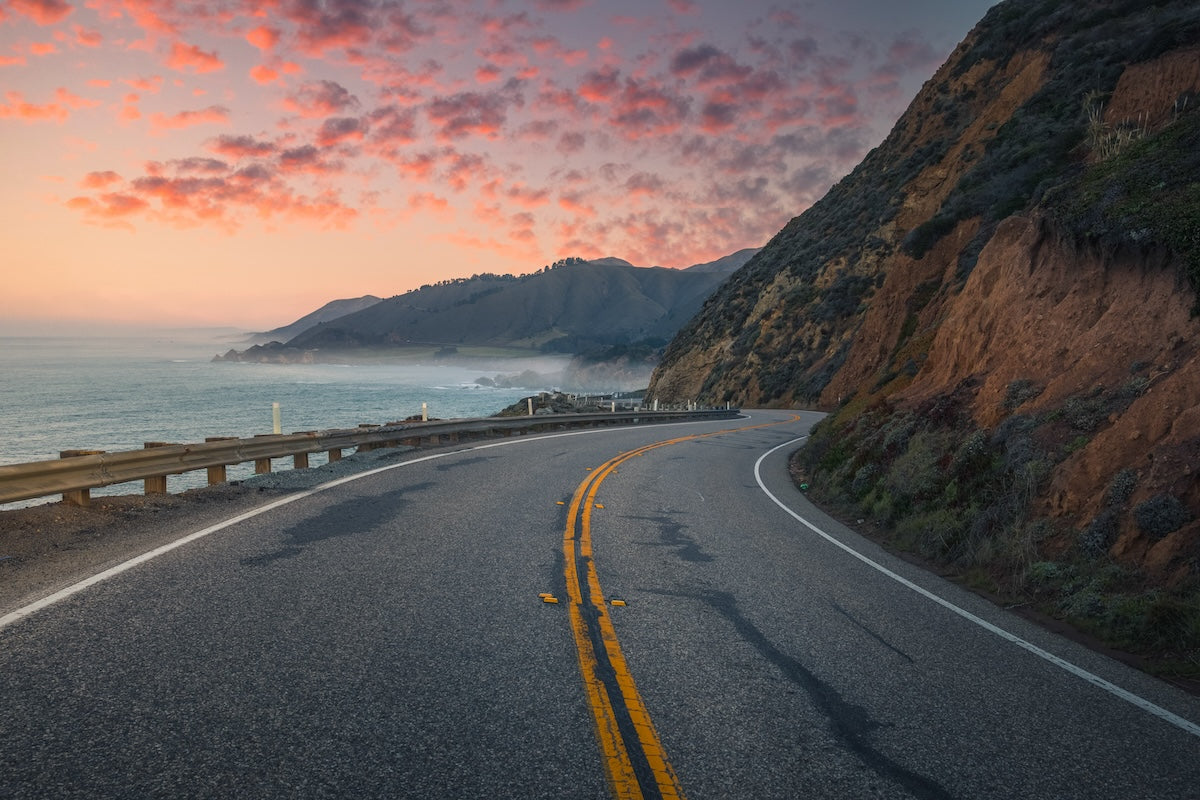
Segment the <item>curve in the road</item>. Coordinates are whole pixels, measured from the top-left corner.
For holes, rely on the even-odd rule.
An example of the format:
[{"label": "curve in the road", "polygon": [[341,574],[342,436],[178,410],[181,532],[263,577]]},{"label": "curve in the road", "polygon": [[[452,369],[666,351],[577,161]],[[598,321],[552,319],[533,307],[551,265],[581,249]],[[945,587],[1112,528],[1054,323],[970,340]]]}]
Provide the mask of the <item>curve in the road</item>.
[{"label": "curve in the road", "polygon": [[564,534],[564,567],[570,602],[570,614],[580,668],[605,765],[606,776],[616,800],[636,800],[648,793],[666,800],[682,800],[683,792],[620,648],[595,565],[591,539],[591,518],[600,484],[623,463],[650,451],[679,443],[792,422],[800,418],[795,416],[786,420],[685,436],[656,442],[619,454],[597,468],[574,490]]},{"label": "curve in the road", "polygon": [[882,574],[972,623],[1089,683],[1195,736],[1200,736],[1200,726],[1169,711],[1033,644],[1012,633],[989,622],[908,580],[832,536],[790,508],[767,488],[760,474],[760,466],[765,459],[778,450],[798,443],[808,437],[800,437],[769,450],[756,461],[754,471],[756,481],[763,492],[780,508],[816,534]]}]

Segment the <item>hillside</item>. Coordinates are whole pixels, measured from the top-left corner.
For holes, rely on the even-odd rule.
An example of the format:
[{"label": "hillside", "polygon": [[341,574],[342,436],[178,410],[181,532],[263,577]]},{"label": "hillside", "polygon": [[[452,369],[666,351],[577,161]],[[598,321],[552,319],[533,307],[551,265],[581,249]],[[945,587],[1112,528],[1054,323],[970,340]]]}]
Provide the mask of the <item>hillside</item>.
[{"label": "hillside", "polygon": [[925,86],[882,144],[818,203],[794,219],[714,295],[669,345],[649,388],[649,398],[830,409],[796,466],[817,499],[875,526],[894,544],[946,566],[977,585],[1043,609],[1126,649],[1154,657],[1161,671],[1200,678],[1200,370],[1196,288],[1200,275],[1200,7],[1196,3],[1011,0],[995,5]]},{"label": "hillside", "polygon": [[286,341],[318,324],[331,321],[346,315],[369,307],[381,301],[381,298],[371,295],[365,295],[361,297],[330,301],[316,310],[287,325],[264,332],[251,334],[246,341],[250,343],[264,343],[272,341]]},{"label": "hillside", "polygon": [[363,309],[308,327],[287,340],[224,355],[223,360],[292,361],[337,354],[410,348],[432,348],[450,352],[459,347],[506,348],[565,355],[589,353],[608,347],[638,344],[659,348],[694,314],[712,291],[756,251],[747,249],[719,261],[685,270],[635,267],[622,259],[610,258],[588,261],[568,259],[525,276],[486,274],[429,285],[370,305]]}]

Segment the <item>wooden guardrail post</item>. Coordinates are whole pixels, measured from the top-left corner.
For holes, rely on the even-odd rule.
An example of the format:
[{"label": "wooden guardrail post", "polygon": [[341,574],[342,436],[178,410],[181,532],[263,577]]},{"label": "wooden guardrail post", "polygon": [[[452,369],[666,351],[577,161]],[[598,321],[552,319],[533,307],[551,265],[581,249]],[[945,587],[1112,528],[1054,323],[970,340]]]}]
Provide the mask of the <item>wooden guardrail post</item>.
[{"label": "wooden guardrail post", "polygon": [[[207,477],[208,485],[216,485],[227,481],[227,465],[219,465],[207,467]],[[204,438],[206,442],[226,441],[235,439],[238,437],[216,436]]]},{"label": "wooden guardrail post", "polygon": [[[259,458],[254,461],[254,468],[255,474],[269,474],[272,470],[271,460],[270,456],[265,458]],[[274,435],[272,434],[256,434],[254,438],[259,438]]]},{"label": "wooden guardrail post", "polygon": [[[148,495],[167,494],[167,474],[144,478],[144,494]],[[144,442],[144,449],[148,449],[160,447],[169,446],[174,443],[157,441],[159,442]]]},{"label": "wooden guardrail post", "polygon": [[[90,505],[90,489],[84,488],[80,489],[70,490],[63,493],[63,500],[68,503],[82,507],[86,507]],[[102,450],[78,449],[60,451],[59,455],[60,459],[91,455],[97,455],[106,452]]]},{"label": "wooden guardrail post", "polygon": [[[309,468],[309,453],[306,452],[302,453],[296,453],[293,457],[293,469],[305,469]],[[317,431],[297,431],[296,434],[315,435]]]}]

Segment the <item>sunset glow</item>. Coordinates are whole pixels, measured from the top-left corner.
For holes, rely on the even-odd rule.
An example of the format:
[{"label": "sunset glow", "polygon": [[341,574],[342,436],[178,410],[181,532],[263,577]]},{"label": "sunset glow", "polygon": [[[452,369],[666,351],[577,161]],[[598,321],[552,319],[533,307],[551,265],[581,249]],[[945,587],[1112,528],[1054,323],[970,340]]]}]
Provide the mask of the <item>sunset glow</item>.
[{"label": "sunset glow", "polygon": [[0,4],[0,138],[2,142],[3,286],[0,296],[0,332],[52,319],[267,328],[284,324],[332,299],[371,293],[386,297],[438,280],[484,272],[527,272],[566,256],[618,256],[639,265],[683,267],[761,245],[876,146],[918,89],[992,3],[982,0],[898,4],[858,0],[836,2],[521,0],[478,2],[347,0],[270,0],[263,2],[164,0],[9,0]]}]

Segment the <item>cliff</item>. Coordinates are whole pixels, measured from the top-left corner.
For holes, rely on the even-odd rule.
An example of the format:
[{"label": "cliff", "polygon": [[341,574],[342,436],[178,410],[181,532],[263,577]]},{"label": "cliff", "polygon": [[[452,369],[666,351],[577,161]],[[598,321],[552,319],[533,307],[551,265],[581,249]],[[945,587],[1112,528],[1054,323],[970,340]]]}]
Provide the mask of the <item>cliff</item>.
[{"label": "cliff", "polygon": [[885,537],[994,589],[1027,599],[1127,649],[1152,652],[1178,674],[1200,674],[1200,372],[1196,288],[1200,270],[1200,9],[1193,2],[1009,1],[993,7],[921,91],[884,142],[817,204],[793,220],[719,290],[669,345],[647,394],[660,400],[817,407],[832,411],[796,464],[821,500],[880,526]]}]

